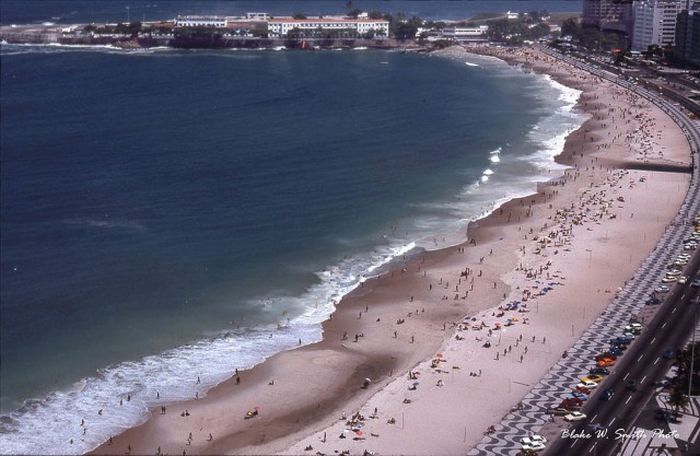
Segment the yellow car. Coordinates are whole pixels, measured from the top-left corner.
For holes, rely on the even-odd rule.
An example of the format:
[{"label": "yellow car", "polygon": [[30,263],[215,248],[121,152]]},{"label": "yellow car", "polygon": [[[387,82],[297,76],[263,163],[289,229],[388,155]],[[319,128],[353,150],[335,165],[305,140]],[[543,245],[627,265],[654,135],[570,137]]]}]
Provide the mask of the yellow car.
[{"label": "yellow car", "polygon": [[604,376],[598,375],[590,375],[583,377],[580,379],[582,383],[590,382],[599,383],[603,381],[604,380]]}]

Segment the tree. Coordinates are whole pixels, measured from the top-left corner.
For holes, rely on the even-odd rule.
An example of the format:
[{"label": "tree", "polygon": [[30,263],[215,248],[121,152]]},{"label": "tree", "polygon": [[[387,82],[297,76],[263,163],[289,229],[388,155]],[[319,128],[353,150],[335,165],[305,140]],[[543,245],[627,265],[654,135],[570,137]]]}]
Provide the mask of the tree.
[{"label": "tree", "polygon": [[353,18],[357,18],[362,12],[360,9],[356,8],[354,8],[348,12],[347,16]]},{"label": "tree", "polygon": [[307,19],[307,16],[305,14],[301,13],[297,12],[299,13],[295,13],[292,17],[295,19],[304,20],[302,19]]},{"label": "tree", "polygon": [[561,36],[578,36],[580,30],[580,26],[578,22],[575,18],[568,18],[562,23],[561,30]]},{"label": "tree", "polygon": [[685,410],[689,403],[689,399],[683,392],[680,388],[674,388],[671,392],[668,399],[668,404],[672,406],[674,413],[678,414],[679,409]]},{"label": "tree", "polygon": [[374,10],[368,13],[369,18],[376,20],[384,18],[384,16],[382,12],[375,10]]}]

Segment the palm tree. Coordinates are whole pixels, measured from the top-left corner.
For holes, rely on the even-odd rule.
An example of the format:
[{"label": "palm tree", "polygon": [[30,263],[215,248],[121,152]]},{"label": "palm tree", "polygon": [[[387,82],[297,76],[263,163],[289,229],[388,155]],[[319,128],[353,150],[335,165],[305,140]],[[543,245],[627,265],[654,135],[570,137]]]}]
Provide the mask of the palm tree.
[{"label": "palm tree", "polygon": [[668,404],[672,406],[675,414],[678,415],[678,410],[681,409],[685,411],[689,403],[689,399],[687,395],[685,395],[681,389],[675,387],[671,392],[668,398]]}]

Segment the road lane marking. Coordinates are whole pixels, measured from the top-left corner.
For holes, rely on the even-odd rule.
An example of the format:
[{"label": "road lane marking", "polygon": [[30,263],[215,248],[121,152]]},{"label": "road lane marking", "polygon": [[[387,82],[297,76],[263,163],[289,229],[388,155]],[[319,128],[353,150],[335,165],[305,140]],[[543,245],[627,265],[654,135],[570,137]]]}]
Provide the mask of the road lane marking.
[{"label": "road lane marking", "polygon": [[608,426],[612,426],[613,423],[616,419],[616,417],[613,417]]},{"label": "road lane marking", "polygon": [[673,308],[671,313],[675,313],[675,312],[677,308],[677,306]]},{"label": "road lane marking", "polygon": [[651,341],[651,344],[653,344],[656,338],[655,335]]},{"label": "road lane marking", "polygon": [[664,322],[663,326],[662,324],[662,328],[665,328],[667,324],[667,322]]},{"label": "road lane marking", "polygon": [[626,405],[628,404],[632,397],[631,395],[630,395],[625,402],[625,406]]},{"label": "road lane marking", "polygon": [[660,357],[657,357],[654,363],[652,364],[656,365],[660,359]]},{"label": "road lane marking", "polygon": [[578,440],[576,438],[570,446],[570,448],[573,448],[576,444],[577,442],[578,444]]},{"label": "road lane marking", "polygon": [[644,382],[644,381],[647,377],[647,375],[646,375],[641,379],[640,384]]},{"label": "road lane marking", "polygon": [[591,422],[592,422],[594,421],[598,414],[597,413],[592,417]]},{"label": "road lane marking", "polygon": [[638,357],[637,362],[639,362],[644,356],[644,354],[643,353]]},{"label": "road lane marking", "polygon": [[623,380],[626,380],[629,374],[629,371],[623,378]]},{"label": "road lane marking", "polygon": [[597,446],[597,441],[596,443],[594,443],[591,447],[588,452],[590,453],[594,451],[596,444]]},{"label": "road lane marking", "polygon": [[681,299],[684,299],[686,295],[685,292],[683,295],[682,293]]}]

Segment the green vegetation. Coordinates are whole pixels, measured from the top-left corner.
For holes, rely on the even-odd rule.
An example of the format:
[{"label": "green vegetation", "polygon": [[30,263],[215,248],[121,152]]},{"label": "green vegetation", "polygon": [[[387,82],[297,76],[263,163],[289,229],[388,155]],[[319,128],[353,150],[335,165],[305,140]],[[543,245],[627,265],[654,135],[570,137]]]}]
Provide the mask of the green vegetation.
[{"label": "green vegetation", "polygon": [[520,44],[524,41],[529,40],[536,40],[548,35],[550,32],[549,26],[541,21],[535,21],[529,16],[523,16],[522,18],[514,19],[501,19],[489,22],[488,38],[494,41],[502,41],[511,44]]},{"label": "green vegetation", "polygon": [[594,27],[583,26],[574,18],[569,18],[562,23],[561,34],[562,37],[571,36],[572,41],[590,50],[597,50],[628,49],[629,44],[626,38],[620,34],[612,32],[607,32],[601,31]]},{"label": "green vegetation", "polygon": [[681,349],[677,352],[674,364],[677,369],[676,374],[671,381],[673,386],[684,393],[688,393],[689,383],[692,375],[692,389],[691,394],[696,395],[700,394],[700,342],[696,342],[695,345],[693,366],[691,371],[691,355],[692,351],[688,348]]},{"label": "green vegetation", "polygon": [[128,24],[120,23],[115,26],[107,25],[99,27],[92,25],[87,25],[82,29],[86,32],[91,32],[97,35],[103,35],[107,34],[114,35],[127,35],[132,37],[136,37],[140,33],[144,31],[141,22],[133,22]]}]

